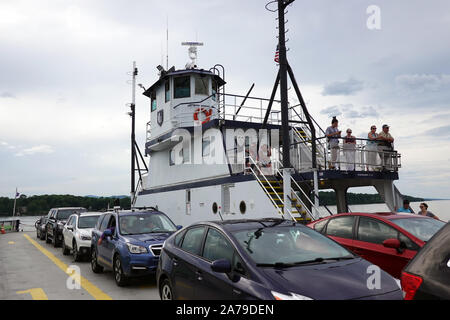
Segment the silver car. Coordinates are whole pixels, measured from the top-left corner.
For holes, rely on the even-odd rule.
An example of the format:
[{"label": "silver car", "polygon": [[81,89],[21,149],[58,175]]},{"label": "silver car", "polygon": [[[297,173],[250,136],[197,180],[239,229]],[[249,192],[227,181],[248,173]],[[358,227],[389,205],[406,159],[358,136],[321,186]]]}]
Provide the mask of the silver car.
[{"label": "silver car", "polygon": [[92,231],[96,224],[98,219],[102,213],[96,212],[87,212],[79,214],[74,214],[69,217],[63,229],[63,233],[62,250],[64,255],[69,255],[71,250],[75,261],[79,261],[83,257],[90,257],[91,240],[92,236]]}]

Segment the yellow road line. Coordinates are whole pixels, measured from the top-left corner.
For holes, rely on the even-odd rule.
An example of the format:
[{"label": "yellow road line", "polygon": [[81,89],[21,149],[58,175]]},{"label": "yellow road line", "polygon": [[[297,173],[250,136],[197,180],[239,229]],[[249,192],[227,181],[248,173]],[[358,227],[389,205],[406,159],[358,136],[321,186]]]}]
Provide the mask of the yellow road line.
[{"label": "yellow road line", "polygon": [[40,251],[45,255],[54,263],[64,272],[70,276],[77,282],[92,296],[97,300],[112,300],[112,298],[85,278],[78,274],[75,273],[73,269],[69,269],[69,267],[50,252],[40,245],[29,236],[25,233],[24,236],[29,241]]},{"label": "yellow road line", "polygon": [[43,289],[41,288],[32,288],[32,289],[21,291],[17,291],[16,294],[23,294],[30,293],[32,297],[33,300],[48,300],[48,298]]}]

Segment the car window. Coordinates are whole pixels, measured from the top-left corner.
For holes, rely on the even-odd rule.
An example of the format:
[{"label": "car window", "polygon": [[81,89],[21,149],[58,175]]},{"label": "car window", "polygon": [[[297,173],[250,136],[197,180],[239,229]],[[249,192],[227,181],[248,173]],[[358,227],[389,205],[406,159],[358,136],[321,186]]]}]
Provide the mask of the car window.
[{"label": "car window", "polygon": [[322,233],[325,230],[323,230],[325,226],[328,221],[328,219],[327,219],[320,221],[315,224],[314,225],[314,229],[317,231]]},{"label": "car window", "polygon": [[399,233],[399,238],[398,238],[400,242],[404,244],[405,248],[411,250],[415,250],[415,251],[419,250],[419,246],[409,238],[405,235],[400,232]]},{"label": "car window", "polygon": [[232,266],[232,270],[237,273],[243,276],[246,276],[247,274],[246,270],[245,269],[244,264],[241,259],[237,252],[235,250],[233,257]]},{"label": "car window", "polygon": [[202,256],[209,261],[213,261],[221,259],[227,259],[231,264],[233,260],[234,248],[231,244],[220,232],[213,228],[209,228],[206,238]]},{"label": "car window", "polygon": [[182,240],[185,233],[185,230],[180,232],[175,236],[174,241],[174,245],[178,247],[180,246]]},{"label": "car window", "polygon": [[[95,225],[99,217],[100,216],[80,216],[78,220],[78,228],[81,229],[93,228]],[[76,224],[76,221],[74,221],[74,224]]]},{"label": "car window", "polygon": [[371,243],[382,244],[384,240],[395,238],[396,240],[398,237],[398,231],[390,226],[382,222],[378,221],[374,219],[364,217],[360,217],[359,223],[358,234],[358,240]]},{"label": "car window", "polygon": [[110,214],[109,214],[105,216],[100,226],[99,231],[103,232],[106,229],[111,216]]},{"label": "car window", "polygon": [[352,237],[353,239],[353,226],[355,218],[355,216],[343,216],[335,218],[334,218],[329,221],[327,226],[326,229],[326,233],[328,236],[332,236],[351,239]]},{"label": "car window", "polygon": [[441,221],[430,218],[402,218],[398,219],[392,219],[391,221],[400,227],[423,241],[427,241],[445,225],[445,223]]},{"label": "car window", "polygon": [[104,219],[106,215],[107,214],[104,214],[100,216],[95,227],[97,230],[100,230],[100,225],[101,227],[102,222]]},{"label": "car window", "polygon": [[181,249],[196,255],[200,255],[203,237],[205,229],[206,228],[202,226],[200,227],[195,227],[187,230],[182,243],[181,245]]}]

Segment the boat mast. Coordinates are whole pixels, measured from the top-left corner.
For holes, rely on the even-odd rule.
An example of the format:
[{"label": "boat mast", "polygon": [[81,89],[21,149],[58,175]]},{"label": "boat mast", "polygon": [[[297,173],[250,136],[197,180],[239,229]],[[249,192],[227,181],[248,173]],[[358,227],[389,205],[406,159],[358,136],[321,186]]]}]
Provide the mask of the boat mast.
[{"label": "boat mast", "polygon": [[136,63],[137,62],[133,61],[132,82],[132,101],[130,106],[131,110],[130,115],[132,120],[131,133],[131,198],[133,199],[134,198],[135,190],[135,160],[136,156],[135,141],[135,99],[136,81],[136,77],[138,72],[136,67]]}]

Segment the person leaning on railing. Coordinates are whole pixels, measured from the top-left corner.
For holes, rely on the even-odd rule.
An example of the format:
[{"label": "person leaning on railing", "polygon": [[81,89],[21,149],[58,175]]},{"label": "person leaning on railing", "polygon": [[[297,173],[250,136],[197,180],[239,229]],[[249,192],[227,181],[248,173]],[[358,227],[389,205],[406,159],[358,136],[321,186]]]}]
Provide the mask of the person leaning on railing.
[{"label": "person leaning on railing", "polygon": [[368,134],[368,140],[366,144],[367,156],[367,170],[370,171],[375,171],[379,161],[378,160],[378,134],[376,133],[376,129],[377,129],[375,125],[372,125]]},{"label": "person leaning on railing", "polygon": [[379,142],[378,145],[378,149],[380,156],[382,160],[382,168],[383,170],[387,170],[391,169],[391,154],[393,150],[393,145],[394,139],[390,133],[389,132],[389,127],[386,123],[382,127],[382,131],[378,134],[378,138]]}]

